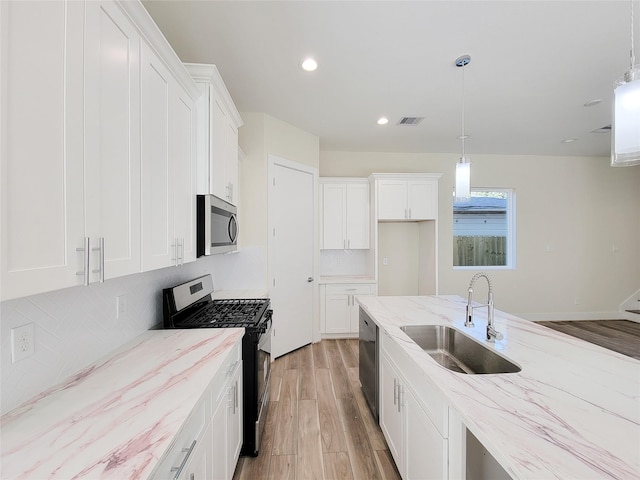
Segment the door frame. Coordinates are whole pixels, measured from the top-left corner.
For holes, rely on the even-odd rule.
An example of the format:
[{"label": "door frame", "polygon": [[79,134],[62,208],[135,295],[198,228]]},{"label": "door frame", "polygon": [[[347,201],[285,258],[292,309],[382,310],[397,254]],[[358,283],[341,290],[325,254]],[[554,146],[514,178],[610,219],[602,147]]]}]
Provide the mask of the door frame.
[{"label": "door frame", "polygon": [[319,206],[318,191],[318,169],[308,165],[286,159],[272,154],[268,154],[268,243],[268,256],[267,269],[268,287],[270,288],[274,282],[272,265],[274,264],[275,249],[272,234],[274,226],[273,222],[275,217],[273,210],[272,191],[271,187],[275,177],[275,168],[279,166],[303,172],[312,175],[313,193],[312,191],[313,207],[313,229],[312,248],[313,252],[312,265],[312,275],[314,279],[313,285],[312,314],[312,343],[320,342],[319,313],[319,279],[318,275],[319,255],[319,248],[318,237],[319,233],[318,222]]}]

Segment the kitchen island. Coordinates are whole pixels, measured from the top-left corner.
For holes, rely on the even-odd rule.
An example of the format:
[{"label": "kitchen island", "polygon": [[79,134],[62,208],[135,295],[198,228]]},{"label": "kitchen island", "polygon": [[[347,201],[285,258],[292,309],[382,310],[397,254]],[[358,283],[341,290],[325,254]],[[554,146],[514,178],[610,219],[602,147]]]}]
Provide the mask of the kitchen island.
[{"label": "kitchen island", "polygon": [[[426,296],[422,297],[357,297],[362,308],[380,328],[380,337],[389,338],[407,355],[465,426],[513,479],[623,479],[640,478],[640,361],[605,349],[500,311],[495,310],[495,326],[505,337],[491,345],[485,341],[486,309],[476,309],[474,315],[475,327],[464,327],[466,300],[456,296]],[[401,330],[402,325],[441,324],[456,328],[518,364],[522,370],[517,373],[485,375],[469,375],[453,372],[439,365]]]},{"label": "kitchen island", "polygon": [[1,442],[0,479],[50,479],[59,478],[146,479],[152,474],[187,421],[191,423],[194,409],[203,417],[210,413],[209,391],[214,377],[224,377],[231,352],[239,352],[244,329],[240,328],[217,329],[163,330],[148,331],[68,379],[1,417]]}]

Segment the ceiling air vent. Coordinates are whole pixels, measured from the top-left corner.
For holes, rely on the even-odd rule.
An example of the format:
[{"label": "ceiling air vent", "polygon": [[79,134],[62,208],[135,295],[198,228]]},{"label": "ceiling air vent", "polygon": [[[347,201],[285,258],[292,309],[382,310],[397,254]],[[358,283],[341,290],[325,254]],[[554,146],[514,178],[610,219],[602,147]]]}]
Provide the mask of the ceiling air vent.
[{"label": "ceiling air vent", "polygon": [[591,131],[591,133],[611,133],[612,127],[611,125],[608,125]]},{"label": "ceiling air vent", "polygon": [[422,122],[423,119],[424,121],[424,117],[404,117],[399,120],[398,125],[405,126],[413,126],[417,125]]}]

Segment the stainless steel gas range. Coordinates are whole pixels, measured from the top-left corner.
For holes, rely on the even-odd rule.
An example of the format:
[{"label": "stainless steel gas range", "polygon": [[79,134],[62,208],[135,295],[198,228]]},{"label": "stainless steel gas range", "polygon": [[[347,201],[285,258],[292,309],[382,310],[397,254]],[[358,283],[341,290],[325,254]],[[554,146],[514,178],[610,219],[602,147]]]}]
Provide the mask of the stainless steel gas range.
[{"label": "stainless steel gas range", "polygon": [[213,284],[211,275],[206,275],[185,283],[163,290],[163,325],[164,329],[187,328],[221,328],[244,327],[245,332],[242,343],[243,379],[243,443],[241,455],[250,456],[258,456],[260,440],[264,428],[269,401],[270,387],[271,339],[272,313],[269,298],[212,300]]}]

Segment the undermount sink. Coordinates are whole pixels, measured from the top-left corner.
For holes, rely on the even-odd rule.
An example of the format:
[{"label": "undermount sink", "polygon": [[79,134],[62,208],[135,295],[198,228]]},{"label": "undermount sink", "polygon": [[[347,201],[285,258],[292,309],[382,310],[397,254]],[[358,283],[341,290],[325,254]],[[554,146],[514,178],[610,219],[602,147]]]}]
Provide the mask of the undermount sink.
[{"label": "undermount sink", "polygon": [[455,372],[467,374],[490,374],[513,373],[521,371],[520,367],[458,330],[444,325],[416,325],[400,327],[412,340],[442,366]]}]

